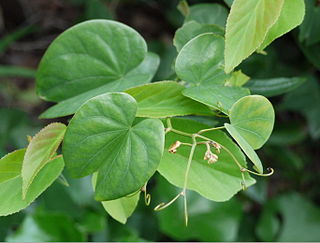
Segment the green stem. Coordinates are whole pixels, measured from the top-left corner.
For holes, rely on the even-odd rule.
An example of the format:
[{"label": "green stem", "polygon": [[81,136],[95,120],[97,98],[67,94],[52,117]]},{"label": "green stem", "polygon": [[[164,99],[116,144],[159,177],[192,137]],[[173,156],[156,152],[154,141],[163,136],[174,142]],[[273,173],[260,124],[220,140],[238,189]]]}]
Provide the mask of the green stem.
[{"label": "green stem", "polygon": [[188,224],[188,217],[187,202],[187,198],[186,191],[188,179],[189,174],[192,162],[192,161],[197,144],[196,139],[194,134],[192,137],[192,141],[193,141],[191,149],[188,160],[187,165],[186,171],[185,173],[184,184],[182,193],[184,197],[184,207],[185,217],[185,221],[186,227]]},{"label": "green stem", "polygon": [[196,134],[200,134],[199,135],[205,132],[213,131],[216,130],[220,130],[226,128],[223,126],[218,127],[210,128],[201,130]]}]

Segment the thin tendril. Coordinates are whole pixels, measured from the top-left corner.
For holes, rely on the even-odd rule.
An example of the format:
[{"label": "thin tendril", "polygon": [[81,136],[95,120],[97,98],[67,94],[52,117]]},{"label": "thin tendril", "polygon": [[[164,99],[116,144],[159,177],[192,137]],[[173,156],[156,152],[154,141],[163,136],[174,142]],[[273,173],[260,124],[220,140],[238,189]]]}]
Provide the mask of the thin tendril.
[{"label": "thin tendril", "polygon": [[175,196],[172,200],[167,203],[163,203],[163,202],[157,205],[154,209],[154,211],[158,211],[162,210],[166,208],[176,201],[180,196],[182,196],[183,193],[181,192]]},{"label": "thin tendril", "polygon": [[274,173],[274,169],[272,168],[267,168],[267,170],[271,172],[264,174],[263,173],[261,174],[250,170],[245,168],[243,168],[243,171],[245,171],[255,175],[260,176],[266,177],[270,176]]}]

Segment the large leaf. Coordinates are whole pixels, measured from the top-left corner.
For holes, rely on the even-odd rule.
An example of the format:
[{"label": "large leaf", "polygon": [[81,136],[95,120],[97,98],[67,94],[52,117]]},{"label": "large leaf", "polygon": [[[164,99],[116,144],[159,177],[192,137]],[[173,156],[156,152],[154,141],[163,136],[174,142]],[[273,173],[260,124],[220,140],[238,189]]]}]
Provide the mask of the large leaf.
[{"label": "large leaf", "polygon": [[137,109],[137,103],[130,95],[123,93],[109,93],[97,96],[91,99],[80,108],[70,122],[65,137],[63,148],[63,152],[67,167],[73,177],[82,177],[93,173],[98,172],[96,188],[96,199],[101,201],[116,199],[127,195],[136,191],[143,186],[146,181],[151,177],[156,170],[162,156],[164,139],[164,129],[162,123],[156,119],[147,119],[133,125]]},{"label": "large leaf", "polygon": [[[192,162],[188,179],[187,188],[195,191],[207,198],[214,201],[226,201],[242,189],[242,176],[239,168],[233,160],[233,159],[225,150],[221,150],[218,161],[214,164],[209,164],[203,158],[206,150],[204,145],[198,145]],[[183,187],[187,163],[190,151],[190,146],[183,146],[179,148],[175,154],[170,153],[167,151],[170,145],[178,140],[182,142],[190,142],[191,139],[174,133],[168,133],[166,136],[166,150],[162,158],[158,171],[171,183],[179,187]],[[243,167],[246,167],[246,163],[245,158],[241,151],[231,140],[226,134],[220,131],[214,131],[204,134],[208,137],[221,144],[231,151],[235,157]],[[171,122],[174,128],[183,131],[191,133],[195,133],[202,129],[208,128],[208,126],[202,124],[194,121],[183,119],[175,119]],[[246,183],[247,187],[253,184],[254,180],[245,172]]]},{"label": "large leaf", "polygon": [[22,164],[21,161],[23,161],[24,156],[26,149],[20,149],[6,155],[0,160],[0,183],[2,183],[12,178],[19,176],[21,172],[21,168]]},{"label": "large leaf", "polygon": [[305,11],[305,7],[304,0],[284,0],[283,6],[279,17],[277,21],[270,29],[267,33],[267,34],[263,42],[259,48],[260,51],[267,47],[272,41],[281,36],[285,34],[296,27],[301,24],[304,18]]},{"label": "large leaf", "polygon": [[183,80],[197,85],[206,83],[215,84],[222,84],[226,77],[226,75],[223,70],[223,57],[224,41],[223,37],[210,33],[206,33],[198,36],[189,41],[181,50],[178,55],[176,60],[175,67],[176,72],[179,78]]},{"label": "large leaf", "polygon": [[174,37],[173,42],[178,52],[179,52],[186,43],[196,36],[201,34],[210,32],[219,35],[223,36],[224,34],[224,29],[216,25],[210,24],[201,24],[197,22],[193,21],[192,21],[185,23],[182,27],[177,30]]},{"label": "large leaf", "polygon": [[119,79],[101,86],[97,88],[90,90],[71,98],[65,100],[51,107],[39,116],[41,118],[54,118],[74,114],[79,107],[88,100],[93,97],[107,92],[116,91],[122,91],[131,87],[147,83],[151,81],[159,65],[159,58],[156,54],[148,52],[143,62],[141,63],[134,69],[129,72],[124,76]]},{"label": "large leaf", "polygon": [[206,24],[214,24],[224,28],[227,20],[228,12],[226,8],[219,4],[203,3],[201,4],[196,4],[190,7],[190,14],[187,16],[185,21],[189,21],[193,20],[199,23]]},{"label": "large leaf", "polygon": [[183,90],[183,95],[202,103],[207,105],[217,110],[219,110],[228,115],[231,108],[234,103],[241,98],[250,94],[249,90],[245,88],[237,87],[230,87],[219,85],[203,85],[196,87],[191,87]]},{"label": "large leaf", "polygon": [[118,22],[107,20],[91,20],[79,24],[67,30],[58,37],[49,47],[41,61],[37,74],[37,92],[44,99],[52,101],[61,101],[78,95],[88,91],[102,86],[120,79],[140,64],[146,55],[147,49],[145,41],[136,31],[129,27]]},{"label": "large leaf", "polygon": [[[48,162],[36,176],[33,181],[26,195],[25,200],[22,199],[22,176],[18,175],[0,183],[0,216],[3,216],[15,213],[25,208],[37,198],[43,191],[47,189],[61,173],[64,167],[64,162],[62,157],[58,157]],[[20,161],[13,160],[12,162],[17,163],[17,168],[22,166],[22,161],[21,150],[18,150],[8,155],[7,159],[16,158],[16,156],[20,156]],[[1,164],[3,160],[1,158],[0,162]]]},{"label": "large leaf", "polygon": [[38,134],[33,137],[27,148],[23,161],[21,176],[23,180],[23,186],[22,190],[24,198],[28,190],[34,179],[39,172],[50,160],[55,153],[63,139],[66,128],[65,124],[59,123],[51,123],[51,124],[42,129]]},{"label": "large leaf", "polygon": [[280,14],[284,0],[235,0],[231,7],[231,11],[228,17],[226,28],[225,65],[225,70],[228,74],[246,58],[254,52],[263,42],[269,30],[276,22],[280,15]]},{"label": "large leaf", "polygon": [[262,163],[254,150],[248,143],[240,134],[237,129],[233,126],[227,123],[224,124],[224,125],[226,129],[232,137],[233,137],[244,152],[252,162],[255,166],[255,168],[259,173],[263,173],[263,168]]},{"label": "large leaf", "polygon": [[305,82],[306,79],[301,77],[296,77],[292,78],[284,78],[262,79],[253,79],[249,81],[246,85],[251,91],[254,94],[259,94],[268,97],[280,95],[291,91],[295,89]]},{"label": "large leaf", "polygon": [[[159,224],[161,231],[178,241],[199,241],[214,242],[218,241],[223,242],[235,241],[237,237],[242,215],[242,208],[241,203],[234,198],[226,202],[221,203],[209,201],[195,192],[191,191],[188,194],[188,206],[189,220],[188,227],[185,226],[183,218],[183,200],[179,200],[164,210],[156,213],[156,215],[159,220]],[[180,192],[179,189],[169,184],[166,180],[159,177],[153,201],[162,202],[170,201],[174,196]]]},{"label": "large leaf", "polygon": [[260,149],[270,136],[273,128],[275,116],[272,104],[270,102],[267,98],[259,95],[250,95],[242,98],[235,103],[232,107],[229,115],[231,124],[237,131],[247,142],[253,149]]},{"label": "large leaf", "polygon": [[136,116],[141,117],[148,117],[157,118],[177,116],[181,116],[194,114],[203,115],[212,115],[212,112],[206,106],[199,103],[182,95],[182,91],[186,88],[176,82],[172,81],[162,81],[141,86],[135,87],[125,91],[127,93],[131,95],[136,100],[138,104],[138,108]]}]

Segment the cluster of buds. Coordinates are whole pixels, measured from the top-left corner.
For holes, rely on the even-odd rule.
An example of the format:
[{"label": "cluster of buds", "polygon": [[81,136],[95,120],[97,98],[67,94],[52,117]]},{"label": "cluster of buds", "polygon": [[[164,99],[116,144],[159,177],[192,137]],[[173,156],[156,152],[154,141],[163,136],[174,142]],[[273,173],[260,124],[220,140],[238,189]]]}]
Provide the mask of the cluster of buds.
[{"label": "cluster of buds", "polygon": [[168,151],[171,153],[176,153],[178,148],[180,147],[182,143],[179,141],[177,141],[170,146]]},{"label": "cluster of buds", "polygon": [[213,141],[210,141],[206,143],[207,149],[204,156],[204,160],[208,160],[209,165],[210,164],[213,164],[217,162],[218,160],[218,156],[211,151],[211,147],[209,146],[213,146],[216,149],[217,153],[220,153],[221,145]]},{"label": "cluster of buds", "polygon": [[218,156],[216,154],[212,153],[210,149],[206,151],[204,156],[204,160],[208,160],[208,164],[212,164],[217,162],[218,160]]}]

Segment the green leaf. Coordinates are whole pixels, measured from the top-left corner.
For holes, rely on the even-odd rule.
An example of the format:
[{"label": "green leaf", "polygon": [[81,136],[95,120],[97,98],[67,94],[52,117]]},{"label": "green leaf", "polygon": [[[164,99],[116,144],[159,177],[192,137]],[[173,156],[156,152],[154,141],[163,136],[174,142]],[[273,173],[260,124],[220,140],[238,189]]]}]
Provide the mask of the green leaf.
[{"label": "green leaf", "polygon": [[270,102],[267,98],[259,95],[250,95],[252,96],[247,96],[240,99],[233,105],[230,111],[230,115],[229,115],[231,124],[237,131],[247,142],[253,149],[260,149],[270,136],[273,129],[274,122],[275,116],[272,104]]},{"label": "green leaf", "polygon": [[23,160],[26,149],[20,149],[8,154],[1,158],[0,163],[0,183],[2,183],[8,180],[18,176],[20,175],[22,166],[21,161]]},{"label": "green leaf", "polygon": [[284,0],[283,6],[279,17],[276,23],[271,27],[266,36],[262,44],[261,45],[258,49],[258,51],[262,51],[264,49],[273,41],[277,38],[285,34],[296,27],[301,24],[304,18],[305,12],[305,7],[304,0]]},{"label": "green leaf", "polygon": [[206,106],[199,103],[182,95],[182,91],[186,88],[176,82],[172,81],[162,81],[132,88],[125,91],[127,93],[132,96],[136,100],[138,104],[137,117],[143,117],[160,118],[176,116],[181,116],[194,114],[203,115],[212,115],[212,112]]},{"label": "green leaf", "polygon": [[[161,232],[164,233],[177,241],[190,241],[219,242],[225,242],[236,241],[241,220],[242,212],[242,207],[240,202],[234,198],[227,202],[219,203],[210,201],[204,198],[195,192],[189,191],[187,195],[188,200],[189,218],[188,228],[186,227],[182,218],[184,207],[183,200],[179,200],[166,209],[156,213],[158,219]],[[163,179],[159,177],[153,201],[161,202],[165,202],[169,201],[180,192],[180,188],[175,188]]]},{"label": "green leaf", "polygon": [[[203,159],[206,149],[204,145],[198,145],[192,162],[188,178],[187,189],[192,190],[197,192],[206,198],[215,201],[227,201],[238,192],[242,189],[241,183],[242,179],[241,173],[239,168],[236,164],[233,159],[225,150],[221,150],[218,161],[214,164],[209,164]],[[172,133],[168,133],[166,136],[166,150],[163,156],[158,170],[162,176],[166,178],[170,183],[179,187],[183,187],[187,162],[190,151],[190,146],[183,146],[178,149],[177,153],[173,154],[168,152],[169,146],[178,140],[182,142],[191,142],[191,138]],[[226,134],[220,131],[212,131],[205,134],[208,137],[221,144],[231,151],[235,157],[243,167],[246,167],[246,163],[245,158],[241,151],[231,140]],[[202,129],[209,128],[207,126],[197,122],[185,119],[173,119],[172,124],[175,129],[191,133],[195,133]],[[247,186],[253,185],[255,181],[245,172],[245,181]]]},{"label": "green leaf", "polygon": [[320,44],[316,44],[308,46],[307,46],[303,44],[299,43],[299,46],[305,56],[310,63],[318,70],[320,70]]},{"label": "green leaf", "polygon": [[211,32],[209,33],[213,33],[217,35],[224,36],[224,29],[217,25],[209,24],[201,24],[197,22],[193,21],[191,21],[186,23],[180,28],[176,31],[173,41],[173,43],[177,49],[178,53],[186,43],[195,37],[201,34]]},{"label": "green leaf", "polygon": [[318,25],[320,21],[320,7],[317,3],[317,0],[305,0],[305,3],[306,11],[304,20],[300,27],[299,38],[300,42],[305,42],[307,46],[313,45],[319,42],[320,42],[320,29]]},{"label": "green leaf", "polygon": [[234,0],[224,0],[224,1],[230,8],[232,5]]},{"label": "green leaf", "polygon": [[246,87],[250,89],[253,94],[259,94],[264,96],[269,97],[280,95],[291,91],[295,89],[305,82],[306,78],[302,77],[296,77],[292,78],[284,78],[262,79],[253,79],[248,82],[246,86]]},{"label": "green leaf", "polygon": [[17,77],[34,78],[35,76],[35,70],[18,66],[0,65],[0,77]]},{"label": "green leaf", "polygon": [[91,20],[79,24],[67,30],[58,37],[49,47],[41,61],[37,74],[37,91],[40,96],[46,100],[54,101],[58,102],[81,94],[93,89],[96,89],[107,84],[112,85],[132,70],[136,68],[143,60],[147,52],[147,47],[143,38],[133,29],[121,23],[109,20]]},{"label": "green leaf", "polygon": [[276,22],[280,15],[280,14],[284,0],[235,0],[232,5],[230,13],[228,17],[226,28],[225,58],[225,69],[226,73],[230,72],[257,49],[263,42],[269,30]]},{"label": "green leaf", "polygon": [[235,140],[244,152],[252,162],[255,166],[255,168],[258,172],[262,174],[263,172],[263,168],[262,163],[254,150],[246,140],[241,136],[236,127],[227,123],[224,124],[224,125],[226,129],[229,133]]},{"label": "green leaf", "polygon": [[164,134],[163,124],[158,119],[147,119],[133,125],[137,109],[137,103],[130,95],[123,93],[108,93],[106,94],[97,96],[91,99],[82,106],[76,113],[70,122],[66,132],[63,147],[63,152],[67,167],[71,175],[75,177],[82,177],[98,171],[98,175],[96,189],[96,199],[100,201],[111,200],[120,198],[136,191],[143,186],[146,181],[153,175],[157,168],[163,152]]},{"label": "green leaf", "polygon": [[21,176],[23,180],[22,190],[24,199],[29,188],[33,181],[36,176],[40,171],[52,158],[57,150],[64,136],[66,130],[66,126],[61,123],[51,123],[40,131],[38,134],[33,137],[27,148],[24,158],[21,172]]},{"label": "green leaf", "polygon": [[104,208],[108,213],[111,217],[123,224],[125,224],[134,211],[138,203],[140,197],[140,193],[141,192],[137,193],[132,196],[126,196],[115,200],[107,201],[103,201],[102,204]]},{"label": "green leaf", "polygon": [[[41,171],[37,174],[32,183],[26,195],[25,200],[22,199],[22,177],[19,175],[7,180],[0,183],[0,216],[4,216],[12,214],[17,212],[27,207],[31,203],[44,191],[56,180],[61,173],[64,167],[64,162],[62,157],[57,157],[46,164]],[[21,153],[21,150],[18,150],[8,155],[7,159],[15,158],[16,153]],[[13,162],[17,162],[20,167],[22,166],[22,158],[19,162],[13,160]],[[1,159],[0,163],[2,163]]]},{"label": "green leaf", "polygon": [[139,64],[136,68],[127,73],[124,77],[104,85],[95,89],[90,90],[74,97],[65,100],[51,107],[39,116],[42,118],[53,118],[65,116],[73,114],[77,111],[81,105],[91,98],[104,93],[114,91],[122,91],[132,87],[150,82],[156,72],[159,65],[159,58],[156,54],[148,52],[143,62]]},{"label": "green leaf", "polygon": [[199,23],[206,24],[213,24],[218,25],[223,28],[225,27],[226,22],[228,14],[228,12],[226,8],[219,4],[203,3],[201,4],[196,4],[191,6],[190,9],[190,13],[186,18],[185,22],[193,20]]},{"label": "green leaf", "polygon": [[175,65],[175,69],[178,77],[184,81],[192,83],[197,85],[206,83],[215,84],[223,84],[226,77],[226,75],[223,70],[223,57],[224,41],[223,37],[210,33],[206,33],[197,36],[191,40],[182,48],[177,57]]},{"label": "green leaf", "polygon": [[241,70],[233,72],[232,71],[231,77],[227,80],[226,81],[225,85],[227,86],[231,86],[240,87],[247,83],[249,81],[250,77],[249,77],[245,74],[241,72]]},{"label": "green leaf", "polygon": [[224,114],[228,115],[231,108],[234,103],[241,98],[250,94],[249,90],[245,88],[237,87],[230,87],[219,85],[201,85],[203,86],[191,87],[182,91],[183,95],[209,106],[214,109],[222,111]]}]

